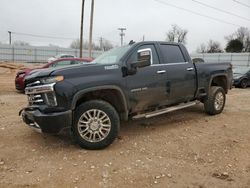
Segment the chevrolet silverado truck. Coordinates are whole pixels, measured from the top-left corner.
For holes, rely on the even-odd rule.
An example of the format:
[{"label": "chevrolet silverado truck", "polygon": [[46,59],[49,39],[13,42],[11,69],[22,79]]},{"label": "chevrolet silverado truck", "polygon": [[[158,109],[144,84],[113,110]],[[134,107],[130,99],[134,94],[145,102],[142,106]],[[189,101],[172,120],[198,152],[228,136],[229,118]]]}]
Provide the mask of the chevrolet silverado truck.
[{"label": "chevrolet silverado truck", "polygon": [[28,106],[22,109],[20,113],[24,122],[31,127],[41,132],[56,134],[67,128],[71,130],[77,142],[82,148],[91,149],[101,149],[110,145],[118,135],[121,121],[126,121],[130,119],[148,118],[195,105],[200,102],[204,104],[205,112],[211,115],[215,115],[221,113],[224,108],[227,93],[232,87],[232,65],[229,63],[216,63],[212,64],[202,63],[193,63],[186,49],[182,44],[152,41],[154,42],[141,42],[132,44],[111,50],[101,55],[92,63],[60,68],[51,68],[28,75],[25,80],[26,87],[25,92],[28,97]]}]

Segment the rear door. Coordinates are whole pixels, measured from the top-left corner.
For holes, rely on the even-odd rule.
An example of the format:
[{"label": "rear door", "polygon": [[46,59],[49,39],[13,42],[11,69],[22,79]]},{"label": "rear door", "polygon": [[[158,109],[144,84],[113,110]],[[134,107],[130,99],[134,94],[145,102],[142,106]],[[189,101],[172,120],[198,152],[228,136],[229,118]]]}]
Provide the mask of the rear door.
[{"label": "rear door", "polygon": [[189,100],[193,98],[195,93],[196,87],[196,77],[195,68],[192,62],[188,62],[188,61],[183,54],[179,45],[162,43],[164,44],[160,44],[161,58],[161,63],[165,64],[166,72],[166,76],[167,82],[166,87],[168,95],[167,97],[170,104],[188,101]]}]

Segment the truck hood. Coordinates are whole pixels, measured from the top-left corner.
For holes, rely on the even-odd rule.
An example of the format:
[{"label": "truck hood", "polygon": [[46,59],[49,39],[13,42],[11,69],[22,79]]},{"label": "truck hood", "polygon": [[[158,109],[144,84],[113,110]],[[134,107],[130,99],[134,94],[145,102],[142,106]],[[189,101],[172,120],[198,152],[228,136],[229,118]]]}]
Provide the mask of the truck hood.
[{"label": "truck hood", "polygon": [[106,69],[118,69],[119,66],[117,65],[101,65],[93,62],[91,63],[87,63],[74,65],[61,67],[55,68],[37,69],[30,72],[29,75],[26,76],[25,81],[28,83],[38,80],[39,78],[52,76],[61,75],[65,77],[65,78],[70,77],[74,77],[74,75],[85,74],[83,75],[97,74],[104,71]]}]

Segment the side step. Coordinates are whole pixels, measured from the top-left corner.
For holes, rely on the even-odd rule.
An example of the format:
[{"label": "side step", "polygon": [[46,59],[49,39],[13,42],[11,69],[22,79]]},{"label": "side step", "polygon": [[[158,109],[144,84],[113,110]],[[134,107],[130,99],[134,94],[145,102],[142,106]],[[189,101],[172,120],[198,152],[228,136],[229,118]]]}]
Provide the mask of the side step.
[{"label": "side step", "polygon": [[132,119],[148,118],[149,118],[163,114],[174,111],[182,109],[193,106],[199,103],[199,101],[193,101],[195,102],[182,103],[178,105],[170,107],[163,109],[158,110],[151,112],[150,112],[143,114],[139,114],[135,116],[132,117]]}]

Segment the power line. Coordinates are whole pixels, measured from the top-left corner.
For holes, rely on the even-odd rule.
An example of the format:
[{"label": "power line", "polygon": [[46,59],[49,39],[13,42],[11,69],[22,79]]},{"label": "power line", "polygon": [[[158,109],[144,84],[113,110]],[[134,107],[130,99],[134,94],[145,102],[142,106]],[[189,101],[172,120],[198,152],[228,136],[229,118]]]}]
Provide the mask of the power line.
[{"label": "power line", "polygon": [[153,0],[155,1],[162,4],[172,7],[174,7],[174,8],[182,10],[196,15],[207,18],[223,23],[230,25],[237,26],[237,27],[241,27],[242,26],[232,23],[216,18],[206,15],[200,13],[184,8],[168,3],[164,1],[158,0]]},{"label": "power line", "polygon": [[250,5],[246,4],[236,0],[233,0],[234,2],[239,4],[248,8],[250,8]]},{"label": "power line", "polygon": [[70,40],[74,40],[75,38],[60,37],[52,36],[40,35],[27,33],[15,32],[11,31],[12,34],[21,35],[35,37],[40,38],[44,38],[59,39]]},{"label": "power line", "polygon": [[[45,38],[56,39],[71,40],[76,40],[76,38],[62,37],[48,36],[44,35],[40,35],[28,33],[17,32],[11,31],[10,30],[11,34],[20,35],[28,36],[38,38]],[[106,38],[102,38],[117,45],[119,42],[117,41],[113,41]],[[99,41],[99,37],[96,35],[95,35],[98,39]]]},{"label": "power line", "polygon": [[228,14],[232,16],[234,16],[245,20],[250,21],[250,19],[246,18],[241,16],[228,11],[223,10],[218,8],[204,3],[196,0],[191,0],[194,2],[202,5],[206,7],[209,7],[210,8],[218,11],[221,12]]}]

